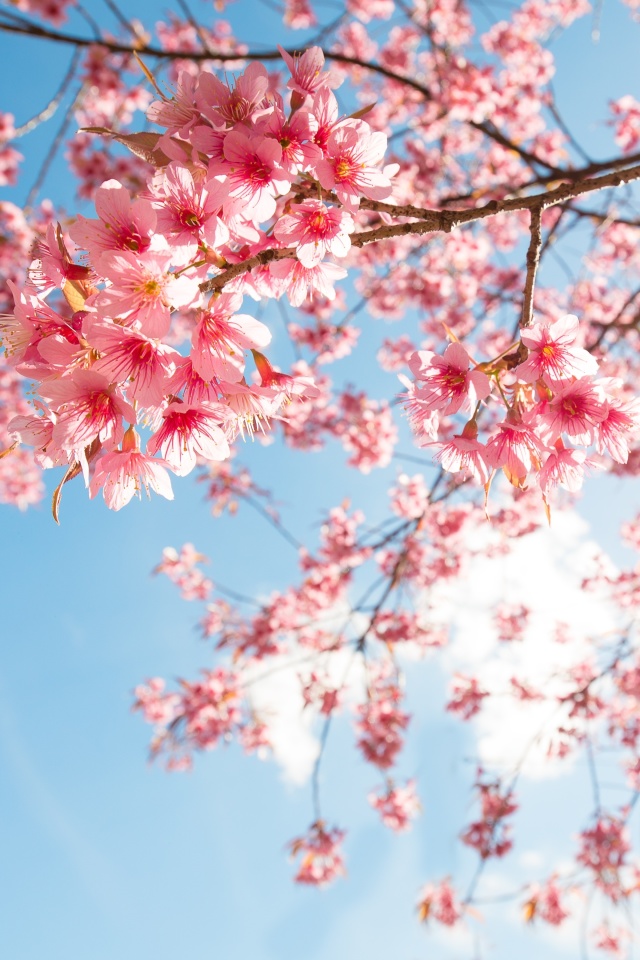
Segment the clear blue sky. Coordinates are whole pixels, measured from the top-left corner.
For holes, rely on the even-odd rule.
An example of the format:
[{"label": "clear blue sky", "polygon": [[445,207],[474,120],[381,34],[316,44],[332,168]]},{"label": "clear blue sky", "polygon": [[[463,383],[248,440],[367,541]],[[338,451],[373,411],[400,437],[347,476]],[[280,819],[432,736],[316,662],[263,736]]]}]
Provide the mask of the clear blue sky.
[{"label": "clear blue sky", "polygon": [[[435,660],[418,668],[409,685],[417,715],[402,771],[417,775],[426,813],[411,833],[398,839],[381,828],[364,798],[377,779],[353,752],[349,720],[343,720],[330,742],[324,774],[326,815],[348,828],[348,877],[324,892],[295,888],[283,846],[312,820],[309,790],[284,785],[275,766],[242,756],[234,746],[200,758],[191,775],[170,775],[145,763],[149,730],[129,712],[132,687],[149,675],[189,676],[208,662],[209,652],[194,630],[200,609],[187,606],[167,582],[149,575],[164,546],[191,541],[212,557],[211,575],[245,593],[263,594],[286,583],[295,570],[295,555],[259,517],[243,507],[241,520],[212,519],[195,482],[176,480],[174,504],[157,499],[111,514],[76,484],[65,489],[60,528],[52,522],[47,504],[24,514],[2,507],[3,564],[0,585],[0,793],[1,797],[0,948],[1,960],[171,960],[178,955],[208,960],[368,960],[470,957],[469,947],[430,938],[412,915],[416,891],[425,880],[471,866],[453,840],[468,807],[466,757],[474,751],[467,729],[441,713],[442,681]],[[640,30],[617,0],[604,0],[600,44],[593,44],[587,19],[558,41],[557,98],[584,144],[605,157],[615,152],[609,131],[597,125],[607,99],[638,90],[637,57]],[[244,454],[260,484],[277,489],[292,529],[303,536],[317,525],[323,509],[347,497],[375,517],[399,465],[363,478],[342,468],[342,453],[310,457],[256,445]],[[46,45],[0,35],[5,83],[0,108],[14,112],[19,123],[42,106],[43,89],[54,86],[66,59]],[[538,825],[532,841],[548,854],[558,845],[571,850],[566,805],[582,802],[586,781],[579,770],[570,788],[559,782],[528,787],[532,806],[558,812],[552,827]],[[595,481],[585,499],[596,533],[610,548],[619,519],[631,515],[639,497],[617,481]],[[549,946],[540,933],[519,933],[506,916],[482,954],[497,959],[576,956]],[[226,11],[244,41],[277,42],[273,15],[261,4],[239,0]],[[19,144],[27,156],[23,184],[29,186],[35,172],[32,157],[52,138],[56,120]],[[57,163],[44,194],[65,194],[63,166]],[[158,6],[135,1],[127,7],[128,15],[156,19]],[[357,362],[362,365],[388,330],[379,324]],[[380,378],[380,395],[397,392],[394,378]],[[196,0],[197,13],[206,19],[212,8]]]}]

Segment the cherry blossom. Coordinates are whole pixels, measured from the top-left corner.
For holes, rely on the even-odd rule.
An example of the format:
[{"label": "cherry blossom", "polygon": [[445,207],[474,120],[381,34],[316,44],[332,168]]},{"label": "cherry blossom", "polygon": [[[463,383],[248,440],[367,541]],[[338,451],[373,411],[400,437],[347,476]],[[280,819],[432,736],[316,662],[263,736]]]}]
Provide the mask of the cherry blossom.
[{"label": "cherry blossom", "polygon": [[[172,480],[195,474],[210,514],[251,516],[251,555],[269,557],[259,583],[224,586],[206,575],[207,558],[191,544],[165,549],[157,567],[197,609],[194,622],[207,647],[208,667],[171,685],[156,676],[135,688],[134,708],[153,729],[149,752],[175,771],[190,769],[196,756],[232,741],[261,758],[282,759],[281,703],[261,699],[272,675],[289,685],[313,747],[312,826],[289,844],[296,882],[322,887],[344,875],[343,831],[324,820],[333,789],[325,776],[325,748],[348,714],[356,753],[377,771],[374,791],[359,797],[390,830],[407,831],[419,812],[424,773],[411,748],[417,670],[429,670],[450,727],[464,720],[468,763],[459,771],[476,802],[453,832],[465,850],[453,877],[430,883],[419,894],[418,914],[488,946],[481,918],[512,897],[527,922],[557,927],[594,902],[581,924],[598,950],[624,954],[639,886],[633,819],[640,774],[639,668],[636,615],[640,605],[640,566],[593,556],[576,589],[599,606],[592,624],[554,609],[540,549],[572,513],[572,505],[593,470],[630,478],[640,473],[638,374],[638,226],[632,203],[640,139],[640,108],[632,93],[617,90],[598,133],[608,142],[591,162],[554,102],[555,35],[589,12],[587,0],[528,0],[478,21],[464,0],[349,1],[334,24],[312,0],[286,0],[281,13],[286,28],[312,31],[308,49],[255,51],[220,17],[208,27],[182,11],[149,28],[71,38],[78,51],[71,77],[81,91],[66,118],[83,129],[63,147],[80,196],[96,209],[77,216],[36,200],[42,177],[26,209],[0,201],[0,501],[25,509],[43,497],[42,470],[58,472],[54,517],[64,485],[81,476],[90,497],[118,512],[144,491],[172,500]],[[582,820],[541,879],[528,868],[524,839],[530,796],[523,773],[530,761],[567,771],[589,772]],[[259,465],[285,443],[280,475],[294,477],[299,453],[329,454],[359,473],[310,525],[264,485]],[[0,116],[0,183],[11,186],[21,174],[17,139],[41,118],[22,124],[4,112]],[[472,654],[460,655],[460,607],[477,583],[487,584]],[[540,721],[516,757],[487,756],[510,732],[509,710],[517,712],[517,733]],[[66,0],[20,0],[17,8],[59,25],[66,15]],[[288,567],[262,539],[261,523],[293,550]],[[570,252],[566,278],[553,280],[546,263],[556,251]],[[43,40],[34,26],[18,16],[10,29]],[[631,550],[640,542],[634,520],[622,532]],[[214,562],[224,560],[234,538],[215,547]],[[510,894],[500,884],[513,868],[519,878]],[[295,481],[306,504],[313,485]],[[250,467],[242,441],[255,438]],[[164,65],[157,79],[147,72],[157,59]]]}]

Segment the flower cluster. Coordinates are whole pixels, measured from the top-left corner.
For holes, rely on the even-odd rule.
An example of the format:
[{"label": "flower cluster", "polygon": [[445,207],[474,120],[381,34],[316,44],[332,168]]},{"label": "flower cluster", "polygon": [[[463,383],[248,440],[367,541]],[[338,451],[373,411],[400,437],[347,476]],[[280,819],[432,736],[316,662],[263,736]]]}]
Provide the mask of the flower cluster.
[{"label": "flower cluster", "polygon": [[311,825],[307,835],[293,840],[289,845],[292,858],[301,857],[295,878],[296,882],[316,886],[324,886],[330,883],[337,877],[343,875],[345,871],[341,848],[345,833],[337,828],[327,828],[323,821],[317,821]]},{"label": "flower cluster", "polygon": [[[346,272],[326,257],[345,258],[361,198],[384,200],[391,192],[390,172],[380,169],[387,138],[362,119],[340,117],[322,52],[314,47],[297,58],[281,51],[289,70],[288,103],[273,90],[265,67],[254,62],[231,84],[208,72],[180,75],[175,97],[152,102],[147,115],[167,132],[147,137],[145,157],[156,168],[136,198],[116,179],[106,181],[95,191],[96,220],[78,216],[66,240],[60,229],[50,225],[24,291],[14,286],[14,313],[0,322],[0,331],[11,366],[38,384],[38,402],[33,415],[16,417],[9,426],[13,439],[31,444],[41,467],[67,465],[66,480],[81,472],[92,497],[102,491],[108,507],[119,509],[143,489],[172,499],[169,473],[185,477],[200,461],[210,464],[228,460],[235,439],[267,430],[293,396],[299,401],[318,395],[311,378],[279,374],[263,354],[272,337],[267,325],[243,311],[243,296],[279,298],[286,294],[294,306],[313,296],[334,298],[333,282]],[[385,434],[373,426],[383,412],[354,396],[358,411],[345,410],[345,443],[362,470],[387,461],[395,433],[390,423]],[[69,252],[69,241],[89,254],[81,266]],[[328,200],[299,195],[315,184]],[[119,138],[137,153],[141,142],[134,136]],[[151,428],[145,450],[136,427]],[[371,422],[371,437],[363,442],[360,424]],[[246,363],[251,353],[256,366],[253,380]]]},{"label": "flower cluster", "polygon": [[[521,340],[491,360],[476,364],[460,343],[449,344],[442,357],[422,350],[412,355],[409,366],[417,381],[407,384],[406,404],[410,420],[422,446],[434,446],[436,460],[445,471],[475,480],[487,488],[496,471],[502,471],[512,486],[522,489],[535,480],[545,500],[557,485],[575,493],[581,486],[592,446],[601,457],[606,451],[615,462],[625,464],[629,456],[629,442],[640,430],[640,401],[627,399],[621,379],[597,376],[598,360],[576,343],[580,335],[578,317],[569,315],[556,320],[545,319],[521,330]],[[453,432],[447,417],[462,412],[470,413],[460,432],[444,440],[439,435]],[[479,440],[480,426],[486,427],[486,439]]]}]

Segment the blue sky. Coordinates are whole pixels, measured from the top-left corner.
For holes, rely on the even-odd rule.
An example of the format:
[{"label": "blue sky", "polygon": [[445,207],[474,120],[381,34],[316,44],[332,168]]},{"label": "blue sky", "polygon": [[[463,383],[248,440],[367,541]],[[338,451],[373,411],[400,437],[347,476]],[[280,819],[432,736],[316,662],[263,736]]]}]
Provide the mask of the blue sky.
[{"label": "blue sky", "polygon": [[[428,935],[414,920],[414,900],[422,882],[458,870],[468,878],[474,865],[453,839],[468,810],[469,759],[476,749],[468,729],[442,713],[443,672],[434,660],[418,666],[408,682],[417,715],[402,770],[418,777],[426,814],[410,834],[396,838],[381,828],[364,798],[377,779],[353,751],[349,719],[342,719],[330,741],[322,782],[327,816],[347,828],[348,878],[321,892],[293,887],[284,844],[305,830],[312,818],[309,790],[285,784],[277,768],[229,748],[199,758],[191,775],[169,775],[145,762],[149,730],[130,710],[132,688],[148,676],[190,676],[210,658],[195,629],[200,609],[186,605],[167,582],[149,575],[165,546],[191,541],[211,557],[211,576],[245,593],[264,595],[294,576],[296,555],[262,519],[243,506],[238,521],[210,517],[199,486],[189,479],[173,483],[177,500],[136,503],[115,515],[73,483],[64,491],[61,527],[52,523],[47,502],[24,515],[4,506],[0,519],[4,557],[0,587],[0,794],[2,798],[0,896],[0,957],[10,959],[168,960],[179,954],[214,960],[382,960],[392,955],[408,960],[470,957],[469,944]],[[592,43],[588,18],[558,40],[557,94],[573,129],[597,156],[616,152],[609,131],[593,119],[604,117],[606,100],[637,89],[638,29],[621,3],[604,0],[599,44]],[[384,508],[384,495],[402,463],[366,477],[344,470],[341,452],[309,456],[255,444],[242,453],[261,485],[274,488],[286,505],[287,522],[301,538],[317,528],[323,509],[348,497],[373,518]],[[67,59],[46,46],[0,35],[5,74],[13,79],[0,104],[21,122],[41,107]],[[571,851],[569,804],[584,804],[586,776],[579,767],[569,787],[559,782],[533,783],[528,789],[533,809],[550,810],[549,823],[531,823],[531,843],[547,856],[556,846]],[[640,501],[637,491],[616,480],[591,482],[583,502],[597,538],[613,551],[619,519],[632,516]],[[507,909],[481,956],[534,958],[544,949],[549,960],[573,955],[549,944],[543,932],[521,931]],[[244,41],[276,42],[275,19],[264,5],[238,0],[226,12]],[[51,141],[58,119],[19,144],[26,156],[23,184],[29,186],[35,173],[34,157]],[[344,370],[353,377],[375,352],[375,341],[392,332],[378,321],[369,343]],[[69,197],[62,163],[56,164],[44,193]],[[127,12],[144,20],[158,16],[154,3],[131,3]],[[380,375],[380,395],[398,392],[394,379]],[[206,17],[212,8],[198,2],[198,12]]]}]

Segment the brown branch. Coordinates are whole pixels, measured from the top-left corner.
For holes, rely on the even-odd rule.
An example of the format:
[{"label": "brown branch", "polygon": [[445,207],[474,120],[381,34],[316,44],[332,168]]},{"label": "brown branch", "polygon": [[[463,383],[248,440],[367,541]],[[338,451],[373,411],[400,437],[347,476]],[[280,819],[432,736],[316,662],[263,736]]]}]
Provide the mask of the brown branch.
[{"label": "brown branch", "polygon": [[[416,222],[386,225],[350,235],[352,246],[358,248],[367,244],[399,236],[418,235],[434,232],[451,232],[455,227],[502,213],[521,210],[543,210],[584,194],[620,185],[640,179],[640,163],[625,170],[616,170],[602,176],[564,184],[553,190],[525,197],[518,197],[500,201],[493,200],[479,208],[460,210],[420,210],[423,220]],[[263,250],[245,260],[227,267],[217,276],[201,284],[200,289],[203,293],[219,291],[230,281],[254,268],[276,260],[295,257],[295,247]],[[388,212],[401,217],[406,216],[406,207],[388,204]]]},{"label": "brown branch", "polygon": [[[246,53],[209,51],[201,52],[190,50],[167,50],[151,45],[138,45],[134,46],[114,40],[104,39],[96,40],[65,33],[30,22],[27,24],[0,22],[0,30],[21,35],[82,47],[99,45],[114,53],[137,54],[162,59],[185,59],[197,62],[208,61],[268,61],[282,59],[279,50],[271,50],[263,52],[250,51]],[[433,96],[426,86],[413,78],[399,74],[379,64],[367,61],[357,57],[347,56],[336,51],[320,48],[326,59],[370,70],[392,80],[403,84],[417,91],[426,99],[431,100]],[[299,52],[295,47],[285,51],[293,56]]]},{"label": "brown branch", "polygon": [[521,329],[529,327],[533,320],[533,304],[535,281],[540,259],[542,240],[541,226],[542,208],[537,206],[531,209],[530,236],[530,242],[526,257],[526,275],[520,324]]},{"label": "brown branch", "polygon": [[594,323],[594,325],[601,326],[600,332],[596,340],[587,348],[591,351],[599,347],[608,333],[614,329],[619,331],[629,329],[635,329],[638,319],[640,319],[640,313],[636,318],[632,318],[630,323],[622,324],[622,320],[626,311],[635,304],[640,296],[640,287],[631,292],[614,318],[609,323]]},{"label": "brown branch", "polygon": [[[0,30],[18,34],[82,47],[98,45],[112,52],[130,54],[136,53],[160,59],[189,59],[196,62],[209,61],[225,62],[242,60],[247,61],[260,61],[279,60],[281,56],[278,50],[260,52],[252,51],[241,54],[237,52],[222,52],[206,49],[202,52],[183,50],[167,50],[151,45],[136,44],[132,45],[105,38],[89,39],[32,23],[25,18],[19,22],[0,22]],[[347,65],[360,67],[415,90],[427,101],[433,101],[432,93],[426,85],[412,77],[397,73],[381,64],[320,47],[326,59]],[[531,166],[541,166],[556,176],[563,176],[563,171],[511,140],[492,123],[469,121],[469,125],[509,150],[516,153]],[[286,51],[293,56],[299,51],[292,48]]]}]

